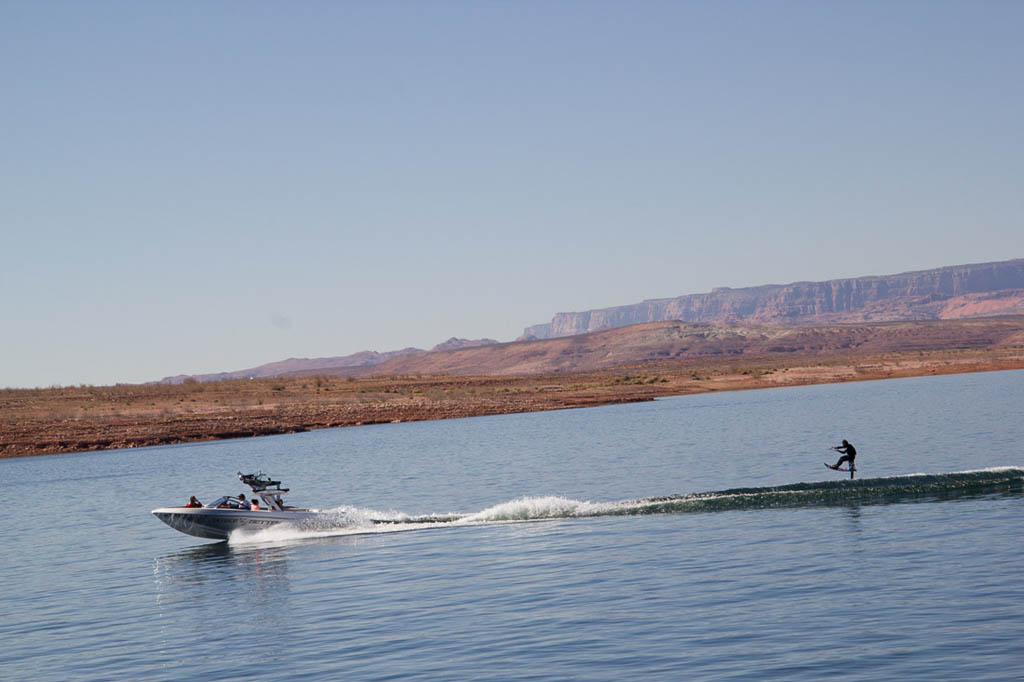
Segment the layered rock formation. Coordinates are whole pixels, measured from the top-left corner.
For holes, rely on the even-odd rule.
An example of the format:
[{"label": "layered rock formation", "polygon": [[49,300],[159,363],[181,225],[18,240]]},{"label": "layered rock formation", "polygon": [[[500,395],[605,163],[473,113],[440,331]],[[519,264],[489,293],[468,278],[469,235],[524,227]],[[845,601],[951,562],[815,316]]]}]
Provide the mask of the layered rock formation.
[{"label": "layered rock formation", "polygon": [[737,289],[717,288],[708,293],[649,300],[636,304],[587,311],[556,314],[551,322],[525,328],[522,340],[555,338],[641,323],[670,320],[701,323],[806,324],[811,323],[946,319],[1001,314],[1024,314],[1024,258],[1001,262],[954,266],[887,276],[864,277],[816,282],[802,282]]}]

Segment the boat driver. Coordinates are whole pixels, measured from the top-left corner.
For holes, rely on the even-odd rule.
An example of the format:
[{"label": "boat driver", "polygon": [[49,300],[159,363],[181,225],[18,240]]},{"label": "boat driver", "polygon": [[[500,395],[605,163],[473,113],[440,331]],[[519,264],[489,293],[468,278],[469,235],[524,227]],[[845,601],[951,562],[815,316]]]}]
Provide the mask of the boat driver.
[{"label": "boat driver", "polygon": [[242,509],[248,509],[250,505],[249,504],[244,493],[241,493],[238,497],[238,503],[237,508]]}]

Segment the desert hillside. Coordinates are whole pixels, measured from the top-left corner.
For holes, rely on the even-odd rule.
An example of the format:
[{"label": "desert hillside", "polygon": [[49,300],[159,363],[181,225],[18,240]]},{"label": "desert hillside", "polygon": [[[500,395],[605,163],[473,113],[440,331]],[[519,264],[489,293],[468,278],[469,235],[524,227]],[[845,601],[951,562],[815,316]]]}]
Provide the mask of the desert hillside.
[{"label": "desert hillside", "polygon": [[[809,355],[838,352],[880,353],[931,350],[994,348],[1024,346],[1024,315],[916,322],[887,322],[798,326],[750,326],[711,324],[689,324],[676,321],[648,323],[553,339],[514,342],[394,357],[373,367],[346,368],[325,372],[330,375],[361,376],[413,374],[512,375],[598,371],[634,363],[736,357],[756,357],[769,354]],[[326,373],[319,371],[293,372],[293,376]]]},{"label": "desert hillside", "polygon": [[[959,332],[948,338],[948,350],[922,349],[917,329],[893,327],[890,340],[906,350],[873,351],[884,347],[855,328],[842,333],[814,331],[788,338],[794,346],[778,345],[783,337],[762,339],[768,354],[715,352],[702,356],[696,347],[693,356],[626,364],[598,371],[537,373],[510,375],[413,374],[358,377],[307,376],[104,387],[87,386],[0,390],[0,458],[292,433],[311,429],[552,410],[639,401],[695,393],[996,370],[1024,369],[1024,336],[1020,331],[1023,318],[1001,324],[972,326],[969,334]],[[638,348],[671,348],[671,344],[698,343],[697,336],[676,335],[671,326],[655,324],[635,329]],[[724,335],[720,341],[709,332],[704,349],[730,349],[739,333]],[[795,348],[801,343],[824,350],[804,351]],[[933,339],[951,331],[940,329],[926,336]]]}]

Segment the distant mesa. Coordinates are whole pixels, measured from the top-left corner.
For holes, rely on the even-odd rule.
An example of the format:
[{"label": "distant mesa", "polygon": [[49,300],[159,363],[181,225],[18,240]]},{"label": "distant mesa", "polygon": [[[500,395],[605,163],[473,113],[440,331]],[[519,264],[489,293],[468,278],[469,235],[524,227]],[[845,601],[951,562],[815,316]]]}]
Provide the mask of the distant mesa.
[{"label": "distant mesa", "polygon": [[1024,314],[1024,258],[999,262],[953,266],[901,274],[742,288],[716,287],[709,293],[648,300],[635,304],[577,312],[557,313],[550,322],[526,327],[520,340],[558,338],[643,323],[672,320],[694,323],[785,325],[902,320],[934,320],[1006,314]]},{"label": "distant mesa", "polygon": [[[879,352],[916,349],[973,348],[1020,345],[1024,336],[1024,258],[1000,262],[954,266],[901,274],[742,288],[717,287],[708,293],[648,300],[632,305],[556,314],[551,322],[527,327],[517,341],[504,343],[489,339],[470,340],[452,337],[428,351],[412,347],[388,352],[365,351],[346,356],[309,359],[293,358],[233,372],[167,377],[161,383],[289,376],[359,376],[413,374],[526,374],[599,370],[629,363],[785,352],[821,353],[857,349]],[[981,324],[965,324],[974,318],[996,318]]]}]

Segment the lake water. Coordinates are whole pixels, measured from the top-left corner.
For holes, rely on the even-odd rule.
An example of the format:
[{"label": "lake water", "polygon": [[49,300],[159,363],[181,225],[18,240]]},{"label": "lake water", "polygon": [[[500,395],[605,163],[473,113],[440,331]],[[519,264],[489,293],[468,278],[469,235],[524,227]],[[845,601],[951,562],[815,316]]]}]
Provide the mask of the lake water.
[{"label": "lake water", "polygon": [[[703,395],[580,410],[327,430],[278,437],[0,461],[6,507],[0,521],[5,550],[0,561],[0,680],[664,680],[677,679],[756,680],[1001,680],[1024,679],[1024,555],[1020,541],[1024,507],[1024,372],[1014,371]],[[354,507],[362,515],[407,520],[377,532],[359,525],[313,531],[278,529],[217,544],[177,533],[148,513],[154,508],[244,491],[235,473],[261,469],[284,481],[292,504],[324,508]],[[858,446],[858,482],[822,467],[842,437]],[[416,518],[451,513],[461,520],[431,525]]]}]

